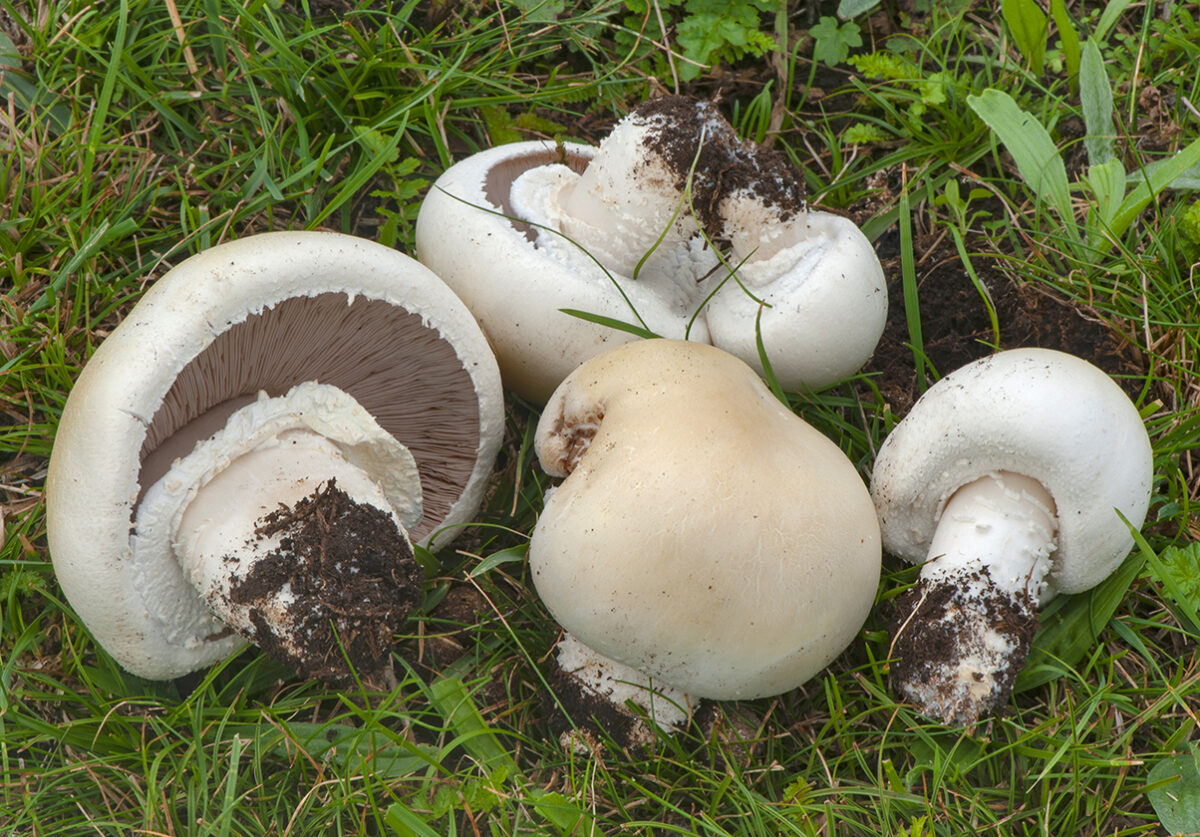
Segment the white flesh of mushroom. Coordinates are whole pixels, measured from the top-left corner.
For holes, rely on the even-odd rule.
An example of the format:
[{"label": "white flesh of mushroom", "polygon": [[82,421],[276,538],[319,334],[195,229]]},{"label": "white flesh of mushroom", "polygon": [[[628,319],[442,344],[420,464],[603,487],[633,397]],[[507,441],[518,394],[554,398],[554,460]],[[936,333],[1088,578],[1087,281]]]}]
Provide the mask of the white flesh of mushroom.
[{"label": "white flesh of mushroom", "polygon": [[[334,387],[307,381],[278,398],[261,397],[232,414],[221,429],[171,465],[170,470],[147,490],[136,514],[132,561],[143,570],[136,577],[145,603],[157,603],[156,619],[165,634],[182,645],[199,645],[219,629],[211,614],[243,636],[253,636],[248,608],[234,605],[229,594],[232,581],[247,576],[256,561],[278,548],[278,537],[257,535],[255,530],[267,514],[282,506],[289,507],[332,479],[355,501],[377,507],[392,517],[398,532],[407,540],[405,529],[421,518],[421,490],[416,464],[408,450],[385,431],[351,396]],[[281,590],[275,605],[261,609],[282,646],[294,648],[303,643],[287,614],[288,590]]]},{"label": "white flesh of mushroom", "polygon": [[[957,490],[944,509],[931,542],[928,560],[922,567],[909,620],[898,628],[891,652],[904,657],[906,644],[918,643],[933,621],[955,623],[954,640],[939,658],[925,657],[922,667],[899,665],[892,678],[897,690],[928,713],[959,724],[968,724],[997,708],[1006,698],[1028,654],[1037,610],[1056,545],[1056,522],[1053,499],[1038,481],[1010,472],[997,472],[978,479]],[[921,606],[927,601],[937,604],[929,609]]]}]

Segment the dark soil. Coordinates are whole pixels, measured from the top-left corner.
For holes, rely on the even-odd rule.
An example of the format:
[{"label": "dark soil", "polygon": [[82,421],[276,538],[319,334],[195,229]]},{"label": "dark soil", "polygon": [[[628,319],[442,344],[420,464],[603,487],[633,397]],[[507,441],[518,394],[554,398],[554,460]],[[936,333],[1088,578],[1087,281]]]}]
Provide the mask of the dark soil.
[{"label": "dark soil", "polygon": [[684,190],[690,176],[692,184],[692,205],[699,223],[711,240],[721,242],[725,237],[719,206],[724,198],[741,191],[751,191],[763,204],[778,209],[780,222],[805,209],[805,190],[798,172],[782,154],[740,139],[712,102],[689,97],[671,95],[649,100],[634,109],[633,114],[653,122],[657,129],[648,139],[647,146],[664,160],[676,177],[675,188]]},{"label": "dark soil", "polygon": [[[1018,673],[1027,659],[1038,624],[1035,600],[1028,594],[1015,598],[995,586],[985,568],[979,572],[934,582],[924,577],[898,599],[891,629],[893,637],[890,675],[894,691],[913,700],[923,713],[955,725],[968,725],[986,716],[997,714],[1006,706]],[[989,672],[995,681],[984,699],[966,700],[966,689],[955,676],[963,659],[980,653],[982,626],[990,626],[1015,647],[1003,666]],[[975,681],[982,683],[986,675],[976,671]],[[968,594],[967,584],[979,592]]]},{"label": "dark soil", "polygon": [[[974,266],[995,307],[1000,328],[998,345],[984,300],[972,282],[952,244],[944,244],[916,252],[922,348],[938,377],[1000,348],[1039,347],[1060,350],[1082,357],[1117,379],[1131,397],[1137,394],[1144,371],[1136,349],[1103,321],[1038,282],[1018,283],[999,271],[987,259],[973,259]],[[873,374],[875,384],[897,417],[906,414],[920,393],[907,324],[898,245],[899,235],[893,228],[876,243],[887,279],[890,305],[885,332],[864,372]],[[936,379],[927,376],[927,385]]]},{"label": "dark soil", "polygon": [[633,751],[644,750],[654,741],[654,734],[643,716],[617,705],[586,688],[557,664],[555,656],[551,655],[545,668],[545,676],[550,689],[541,693],[542,710],[551,731],[565,744],[578,749],[581,745],[595,750],[600,740],[609,739],[622,748]]},{"label": "dark soil", "polygon": [[[388,515],[379,509],[353,501],[331,481],[291,508],[282,507],[262,518],[255,534],[260,539],[282,534],[278,550],[257,561],[247,575],[233,580],[229,597],[234,604],[248,607],[254,630],[249,638],[273,657],[293,667],[304,676],[339,684],[352,681],[351,667],[369,688],[387,688],[394,683],[391,662],[392,637],[423,598],[423,573],[406,538],[402,536]],[[287,609],[287,617],[293,626],[290,637],[278,637],[270,630],[261,608],[287,584],[297,598]]]}]

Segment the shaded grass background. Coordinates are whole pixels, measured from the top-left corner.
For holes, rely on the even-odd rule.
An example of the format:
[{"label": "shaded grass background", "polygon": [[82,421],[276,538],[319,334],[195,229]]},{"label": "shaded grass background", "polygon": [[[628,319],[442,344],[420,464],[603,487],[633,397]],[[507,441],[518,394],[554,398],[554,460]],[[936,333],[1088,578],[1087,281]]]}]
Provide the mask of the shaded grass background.
[{"label": "shaded grass background", "polygon": [[[549,482],[532,463],[533,408],[511,400],[508,439],[479,529],[431,562],[428,603],[399,647],[402,685],[390,695],[337,694],[304,682],[252,651],[177,683],[147,683],[122,672],[91,640],[57,590],[46,551],[41,489],[57,419],[78,369],[148,284],[188,255],[223,240],[269,229],[321,227],[355,233],[410,251],[416,206],[427,185],[447,164],[494,142],[539,136],[595,142],[632,103],[675,84],[654,25],[686,14],[681,7],[609,3],[561,9],[556,19],[523,3],[311,3],[122,0],[103,4],[0,1],[0,323],[0,502],[5,516],[0,588],[0,826],[15,834],[546,834],[1160,834],[1149,769],[1195,740],[1200,700],[1197,603],[1174,590],[1155,560],[1196,540],[1197,270],[1173,224],[1186,199],[1163,193],[1111,251],[1081,257],[1059,219],[1034,198],[964,97],[992,86],[1006,90],[1050,129],[1073,179],[1084,170],[1079,102],[1061,68],[1033,75],[991,6],[886,7],[863,25],[862,54],[880,50],[912,61],[912,77],[878,78],[851,66],[813,63],[810,12],[785,8],[790,37],[773,55],[705,70],[686,89],[719,97],[741,134],[773,143],[802,170],[814,199],[851,212],[876,236],[905,215],[900,247],[910,254],[905,299],[915,323],[923,256],[956,237],[965,255],[1071,297],[1128,338],[1148,367],[1141,400],[1155,442],[1157,490],[1144,538],[1114,584],[1053,605],[1027,685],[1005,717],[969,731],[942,729],[896,703],[886,689],[887,604],[915,575],[889,560],[875,612],[855,643],[821,677],[779,698],[721,706],[714,720],[636,754],[604,741],[587,753],[561,749],[548,723],[556,703],[539,671],[558,632],[527,585],[523,549]],[[1126,4],[1101,45],[1114,91],[1116,149],[1130,171],[1173,152],[1198,136],[1200,25],[1186,4]],[[838,443],[864,472],[895,417],[865,378],[824,392],[792,395],[794,408]],[[1099,25],[1100,8],[1070,7],[1084,35]],[[871,141],[846,141],[856,124],[878,129]],[[780,16],[763,13],[762,30],[774,32]],[[1071,193],[1081,219],[1088,195]]]}]

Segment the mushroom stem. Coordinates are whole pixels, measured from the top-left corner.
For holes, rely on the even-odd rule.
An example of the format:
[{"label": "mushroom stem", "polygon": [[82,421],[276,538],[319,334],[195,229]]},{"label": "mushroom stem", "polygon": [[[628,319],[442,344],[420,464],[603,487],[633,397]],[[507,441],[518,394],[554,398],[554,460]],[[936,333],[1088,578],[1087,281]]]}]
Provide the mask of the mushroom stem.
[{"label": "mushroom stem", "polygon": [[[217,618],[221,633],[236,632],[307,676],[344,683],[353,671],[372,689],[393,685],[390,652],[391,638],[423,593],[423,574],[414,557],[405,526],[421,518],[421,492],[415,462],[406,448],[384,431],[350,395],[331,386],[306,381],[276,399],[265,395],[231,414],[222,428],[197,444],[148,489],[136,517],[135,560],[164,554],[191,598]],[[168,610],[190,599],[176,595],[160,606]],[[162,580],[145,579],[144,587],[163,588]]]},{"label": "mushroom stem", "polygon": [[1002,470],[982,477],[956,490],[944,507],[917,584],[901,598],[892,647],[892,680],[897,691],[915,704],[920,712],[943,722],[968,725],[1002,707],[1028,654],[1037,625],[1037,611],[1055,551],[1057,522],[1053,499],[1037,480]]},{"label": "mushroom stem", "polygon": [[[286,431],[270,444],[240,456],[199,490],[184,510],[175,537],[175,551],[187,576],[223,623],[301,671],[313,671],[306,624],[314,615],[341,628],[339,634],[351,632],[338,600],[344,597],[334,582],[344,575],[347,583],[364,570],[354,556],[361,542],[371,538],[371,549],[390,544],[394,554],[377,556],[396,569],[373,583],[386,585],[392,577],[403,578],[402,563],[413,559],[405,530],[380,487],[363,470],[346,461],[335,444],[319,434],[304,430]],[[306,560],[298,552],[306,547],[300,531],[306,502],[320,518],[317,524],[319,561]],[[316,505],[323,492],[337,488],[360,514],[335,514]],[[378,670],[358,673],[374,686],[392,686],[390,660],[385,656]],[[357,532],[365,510],[382,532]],[[341,659],[322,659],[320,668],[340,667]],[[376,590],[375,598],[392,596],[385,590]],[[338,636],[343,645],[351,643],[351,635]],[[363,608],[373,604],[364,595]]]},{"label": "mushroom stem", "polygon": [[[573,634],[565,633],[555,649],[557,667],[580,694],[585,711],[595,718],[608,720],[607,726],[627,743],[645,746],[654,740],[654,732],[639,718],[626,705],[631,702],[645,712],[655,725],[667,732],[672,733],[687,725],[698,700],[680,690],[652,679],[643,672],[601,654],[577,639]],[[614,726],[625,727],[614,731]]]}]

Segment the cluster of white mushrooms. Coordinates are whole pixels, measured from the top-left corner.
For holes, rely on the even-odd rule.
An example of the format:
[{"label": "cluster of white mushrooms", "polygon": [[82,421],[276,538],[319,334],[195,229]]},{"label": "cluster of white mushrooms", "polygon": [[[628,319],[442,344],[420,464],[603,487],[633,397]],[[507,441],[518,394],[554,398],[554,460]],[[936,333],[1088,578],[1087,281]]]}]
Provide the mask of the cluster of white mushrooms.
[{"label": "cluster of white mushrooms", "polygon": [[[853,374],[872,353],[887,309],[882,271],[869,243],[849,220],[807,208],[796,177],[782,160],[740,140],[710,104],[670,96],[636,109],[599,148],[522,142],[477,154],[440,177],[419,213],[417,261],[361,239],[326,233],[276,233],[221,245],[186,261],[161,278],[89,361],[65,408],[47,482],[49,546],[64,592],[101,645],[130,672],[169,679],[209,665],[250,640],[307,675],[383,688],[391,683],[390,641],[420,597],[423,577],[409,542],[443,546],[478,510],[503,427],[501,384],[545,405],[534,442],[542,469],[558,478],[530,539],[529,567],[540,597],[564,630],[557,662],[584,689],[623,705],[632,700],[665,729],[685,723],[697,699],[761,698],[794,689],[823,669],[855,639],[875,600],[883,551],[923,564],[919,581],[903,598],[892,647],[894,685],[924,715],[966,725],[1002,707],[1028,651],[1040,603],[1096,584],[1120,563],[1147,511],[1152,477],[1151,447],[1137,408],[1107,376],[1079,359],[1039,349],[1001,352],[946,376],[924,395],[880,447],[869,489],[843,452],[774,397],[759,375],[759,344],[784,387],[821,387]],[[639,340],[598,320],[632,321],[668,339]]]}]

